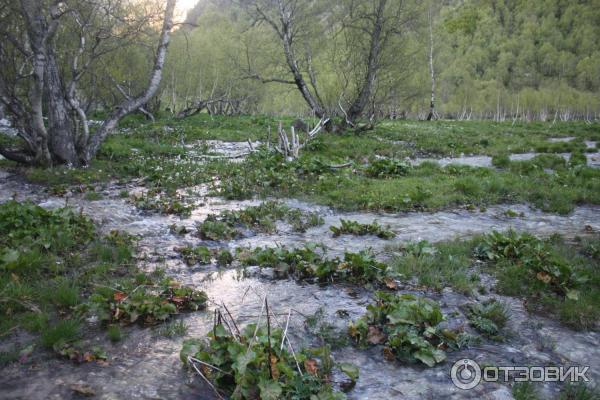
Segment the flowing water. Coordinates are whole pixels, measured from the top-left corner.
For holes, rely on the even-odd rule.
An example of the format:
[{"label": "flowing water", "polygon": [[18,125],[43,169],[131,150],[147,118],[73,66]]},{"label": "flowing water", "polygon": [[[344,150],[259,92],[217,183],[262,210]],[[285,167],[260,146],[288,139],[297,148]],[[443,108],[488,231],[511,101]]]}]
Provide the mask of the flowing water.
[{"label": "flowing water", "polygon": [[[140,190],[135,182],[124,186],[110,185],[103,191],[103,200],[87,201],[79,194],[67,199],[48,195],[39,187],[24,182],[15,175],[0,170],[0,203],[10,199],[29,200],[48,208],[62,207],[67,204],[78,209],[98,222],[105,233],[116,228],[139,236],[140,262],[142,269],[166,268],[167,274],[184,283],[206,291],[210,299],[209,310],[178,316],[190,327],[189,336],[202,337],[212,328],[212,309],[224,302],[240,324],[255,322],[260,312],[262,299],[267,295],[278,324],[283,324],[288,313],[292,312],[290,331],[295,348],[315,344],[303,320],[322,308],[325,320],[341,329],[364,313],[365,307],[372,299],[372,292],[365,288],[337,284],[326,286],[271,279],[267,271],[250,268],[245,271],[219,270],[214,266],[186,266],[173,247],[202,244],[201,240],[191,234],[177,236],[170,233],[169,226],[175,223],[191,228],[209,214],[259,204],[255,201],[236,202],[207,197],[205,188],[195,188],[198,206],[188,219],[141,212],[117,194],[124,189],[133,192]],[[471,358],[482,364],[507,365],[590,365],[590,375],[597,383],[600,379],[600,334],[596,332],[575,332],[543,317],[527,313],[521,300],[492,294],[467,296],[449,289],[439,293],[427,292],[407,284],[400,291],[422,294],[440,302],[450,328],[469,327],[461,309],[466,304],[495,297],[510,304],[510,327],[514,334],[505,342],[484,344],[448,354],[448,361],[431,369],[385,361],[380,349],[358,350],[350,346],[333,351],[336,360],[354,363],[360,367],[360,377],[355,388],[348,393],[350,399],[434,399],[445,398],[468,399],[511,399],[510,390],[504,385],[485,383],[468,392],[453,387],[449,374],[452,362],[464,358]],[[425,240],[435,242],[512,228],[545,236],[557,232],[567,236],[582,234],[587,230],[600,231],[600,206],[580,206],[569,217],[546,214],[523,205],[493,206],[483,212],[462,210],[431,213],[376,214],[372,213],[339,213],[328,208],[288,199],[289,206],[319,212],[324,216],[325,224],[302,233],[293,232],[289,226],[280,223],[276,234],[251,234],[224,244],[232,248],[243,246],[299,246],[313,242],[324,244],[331,255],[371,248],[384,260],[387,256],[385,246],[395,242]],[[183,369],[178,355],[182,340],[161,337],[151,328],[130,327],[125,329],[125,339],[115,345],[108,342],[102,333],[88,339],[91,343],[103,345],[110,357],[107,364],[86,363],[79,365],[49,357],[34,360],[32,364],[15,363],[5,368],[0,376],[0,399],[59,399],[79,397],[70,387],[77,383],[91,386],[99,399],[209,399],[215,396],[200,379]],[[333,239],[328,226],[338,225],[341,218],[367,223],[375,221],[388,226],[398,235],[392,242],[370,237],[343,236]],[[553,396],[559,388],[553,383],[542,386],[546,397]],[[493,279],[482,274],[482,281],[492,289]],[[8,340],[14,343],[26,341],[27,336],[16,336]],[[507,218],[506,211],[510,209],[523,216]]]}]

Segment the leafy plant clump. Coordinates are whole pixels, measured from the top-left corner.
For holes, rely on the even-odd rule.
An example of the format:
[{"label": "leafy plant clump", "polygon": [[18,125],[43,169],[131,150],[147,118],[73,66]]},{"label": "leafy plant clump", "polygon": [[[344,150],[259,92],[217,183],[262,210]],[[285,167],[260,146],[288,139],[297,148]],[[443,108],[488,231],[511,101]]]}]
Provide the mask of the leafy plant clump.
[{"label": "leafy plant clump", "polygon": [[511,230],[505,234],[495,231],[491,234],[486,236],[476,248],[475,253],[478,258],[499,263],[506,263],[520,266],[527,271],[530,278],[534,279],[550,289],[571,299],[578,299],[579,293],[576,288],[587,281],[587,277],[575,271],[565,258],[554,252],[549,243],[526,233],[520,234]]},{"label": "leafy plant clump", "polygon": [[321,282],[330,282],[339,281],[360,283],[385,281],[387,266],[379,261],[368,251],[362,251],[358,253],[346,252],[342,260],[338,257],[327,259],[317,252],[317,245],[308,245],[303,248],[299,248],[290,250],[285,248],[257,248],[252,250],[244,249],[238,250],[237,257],[243,266],[258,266],[262,268],[274,268],[277,277],[285,277],[292,276],[297,279],[304,280],[312,279]]},{"label": "leafy plant clump", "polygon": [[194,311],[206,308],[207,297],[204,292],[181,286],[175,281],[166,280],[156,285],[149,283],[125,290],[121,290],[105,287],[99,288],[90,298],[90,302],[83,309],[96,316],[101,320],[109,324],[119,322],[123,324],[129,324],[137,322],[150,325],[165,321],[173,315],[183,311]]},{"label": "leafy plant clump", "polygon": [[177,193],[170,194],[158,189],[152,189],[140,196],[132,197],[132,203],[139,209],[149,211],[153,211],[169,215],[177,215],[183,217],[189,217],[195,206],[185,197]]},{"label": "leafy plant clump", "polygon": [[356,221],[340,219],[341,225],[340,227],[331,226],[330,229],[333,233],[333,237],[338,237],[343,234],[348,234],[360,236],[369,235],[374,235],[382,239],[390,240],[396,236],[393,231],[389,230],[389,226],[385,228],[376,222],[369,224],[362,224]]},{"label": "leafy plant clump", "polygon": [[410,165],[404,162],[398,160],[383,158],[371,161],[364,171],[365,175],[372,178],[386,178],[398,176],[403,176],[408,174],[410,170]]},{"label": "leafy plant clump", "polygon": [[[334,391],[330,383],[331,372],[334,366],[328,352],[305,350],[293,354],[287,350],[288,346],[280,346],[285,340],[282,329],[270,329],[265,326],[258,327],[254,324],[247,325],[239,335],[234,335],[221,324],[217,324],[207,336],[207,340],[191,339],[185,341],[180,354],[182,362],[193,367],[197,373],[201,373],[205,378],[212,382],[216,389],[231,399],[291,399],[306,400],[321,399],[325,400],[344,399],[344,393]],[[340,365],[342,371],[354,370],[346,365]],[[320,360],[313,358],[315,353],[321,354]]]},{"label": "leafy plant clump", "polygon": [[493,299],[482,303],[478,303],[470,304],[467,308],[467,316],[471,325],[479,332],[490,339],[497,340],[502,340],[502,332],[509,318],[509,311],[505,304]]},{"label": "leafy plant clump", "polygon": [[456,346],[458,336],[455,332],[440,328],[439,324],[445,319],[438,304],[429,299],[415,296],[410,294],[398,295],[382,292],[376,292],[377,302],[367,306],[367,313],[349,326],[349,334],[359,346],[378,345],[384,345],[384,356],[390,360],[396,359],[406,362],[421,362],[430,367],[445,360],[446,356],[445,351]]},{"label": "leafy plant clump", "polygon": [[270,233],[275,231],[276,221],[284,221],[292,225],[294,230],[302,232],[310,227],[322,225],[324,221],[317,213],[311,212],[307,212],[297,209],[293,209],[281,203],[272,201],[267,201],[258,206],[251,207],[241,210],[233,211],[227,210],[217,215],[212,214],[208,216],[204,222],[198,225],[198,233],[201,238],[207,240],[230,240],[241,235],[243,229],[253,229]]},{"label": "leafy plant clump", "polygon": [[189,247],[189,246],[174,249],[183,257],[185,262],[188,266],[192,266],[196,264],[210,264],[213,256],[212,250],[205,246]]},{"label": "leafy plant clump", "polygon": [[175,248],[175,250],[182,255],[185,262],[189,267],[198,264],[210,264],[214,258],[219,266],[224,266],[230,265],[233,261],[233,256],[227,249],[221,248],[209,248],[205,246],[190,247]]}]

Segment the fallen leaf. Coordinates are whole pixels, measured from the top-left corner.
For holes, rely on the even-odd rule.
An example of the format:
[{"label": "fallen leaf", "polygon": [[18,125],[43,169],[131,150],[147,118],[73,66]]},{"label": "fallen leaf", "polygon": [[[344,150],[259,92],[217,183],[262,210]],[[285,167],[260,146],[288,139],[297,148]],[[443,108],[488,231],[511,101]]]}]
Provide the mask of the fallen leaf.
[{"label": "fallen leaf", "polygon": [[387,288],[394,290],[395,290],[399,287],[398,286],[397,282],[393,279],[389,277],[386,277],[384,281]]},{"label": "fallen leaf", "polygon": [[539,280],[547,284],[551,282],[552,278],[548,273],[542,272],[538,272],[536,276],[538,280]]},{"label": "fallen leaf", "polygon": [[374,326],[369,326],[368,331],[367,338],[367,342],[375,345],[380,344],[385,342],[386,338],[385,334],[378,328]]},{"label": "fallen leaf", "polygon": [[318,371],[317,361],[313,359],[308,359],[304,361],[304,365],[307,372],[312,375],[317,375]]},{"label": "fallen leaf", "polygon": [[270,364],[271,372],[273,379],[278,380],[280,375],[279,371],[276,364],[277,364],[278,359],[277,358],[274,354],[271,354],[270,357]]},{"label": "fallen leaf", "polygon": [[70,384],[70,389],[79,394],[84,396],[89,397],[95,396],[95,390],[90,386],[86,384]]},{"label": "fallen leaf", "polygon": [[119,302],[125,299],[128,296],[125,293],[121,292],[115,292],[113,296],[115,301]]},{"label": "fallen leaf", "polygon": [[387,347],[384,347],[383,351],[384,357],[386,360],[391,361],[395,360],[395,356],[391,348]]}]

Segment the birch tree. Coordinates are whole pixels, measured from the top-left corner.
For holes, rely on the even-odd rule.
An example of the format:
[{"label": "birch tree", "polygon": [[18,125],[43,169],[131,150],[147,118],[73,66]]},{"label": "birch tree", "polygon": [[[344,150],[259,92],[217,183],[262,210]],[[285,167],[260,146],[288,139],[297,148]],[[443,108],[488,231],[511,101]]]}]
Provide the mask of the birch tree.
[{"label": "birch tree", "polygon": [[[0,66],[3,72],[0,76],[0,98],[22,141],[22,148],[17,149],[0,146],[0,154],[8,159],[27,164],[47,166],[65,164],[76,166],[87,165],[98,151],[103,142],[124,116],[144,106],[154,95],[159,87],[173,23],[173,17],[176,0],[167,0],[163,9],[140,16],[135,14],[136,5],[126,0],[19,0],[0,5]],[[128,96],[120,102],[93,133],[90,124],[81,102],[79,84],[96,62],[124,44],[134,42],[144,29],[160,22],[159,35],[152,69],[145,89],[138,95]]]}]

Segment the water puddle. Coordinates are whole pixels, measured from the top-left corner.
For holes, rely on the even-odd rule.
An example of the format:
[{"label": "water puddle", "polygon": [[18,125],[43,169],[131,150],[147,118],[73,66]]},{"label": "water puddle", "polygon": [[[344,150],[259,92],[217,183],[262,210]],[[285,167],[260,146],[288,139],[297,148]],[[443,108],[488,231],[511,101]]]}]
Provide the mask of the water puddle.
[{"label": "water puddle", "polygon": [[[493,168],[492,157],[481,155],[476,155],[474,156],[446,157],[447,158],[418,158],[411,160],[407,160],[414,165],[419,165],[425,162],[430,162],[435,163],[442,167],[445,167],[449,165],[459,165],[484,168]],[[512,161],[527,161],[531,160],[537,156],[544,154],[532,152],[528,153],[511,154],[508,158]],[[587,165],[593,168],[600,168],[600,152],[595,153],[586,153]],[[571,157],[571,153],[552,153],[564,158],[568,162]]]},{"label": "water puddle", "polygon": [[[124,188],[131,193],[141,189],[132,184],[128,186],[109,186],[103,193],[103,200],[87,201],[82,194],[74,194],[67,203],[102,224],[103,232],[118,229],[140,236],[140,250],[144,257],[142,269],[165,268],[167,273],[183,283],[206,291],[213,306],[225,303],[239,324],[255,322],[261,309],[261,301],[267,294],[278,324],[283,324],[288,313],[292,309],[290,332],[295,348],[314,344],[314,337],[307,332],[304,319],[322,309],[325,321],[344,331],[349,321],[359,318],[372,298],[372,292],[362,287],[339,285],[320,286],[292,281],[266,279],[257,269],[218,271],[215,266],[187,267],[173,248],[183,246],[216,243],[203,242],[192,233],[182,236],[173,235],[168,227],[173,224],[184,225],[191,230],[209,214],[259,204],[255,201],[236,202],[206,197],[204,188],[197,188],[199,206],[188,219],[139,211],[118,194]],[[483,398],[510,398],[508,389],[501,385],[483,384],[471,391],[463,391],[452,386],[449,374],[452,362],[467,357],[484,364],[509,365],[540,365],[556,363],[571,365],[591,365],[590,374],[597,383],[600,378],[600,332],[574,332],[540,316],[528,314],[521,300],[500,297],[511,306],[510,328],[515,333],[504,343],[487,343],[449,354],[448,361],[431,369],[385,361],[380,349],[360,350],[350,347],[334,350],[336,361],[352,362],[361,368],[357,386],[347,394],[351,399],[430,398],[476,399]],[[332,255],[371,248],[385,259],[385,246],[393,242],[426,240],[435,242],[511,228],[546,236],[556,232],[569,236],[581,235],[587,229],[600,230],[600,206],[579,206],[568,217],[546,214],[523,205],[493,206],[483,212],[462,210],[431,213],[339,213],[328,208],[288,199],[288,206],[322,213],[326,224],[299,233],[280,223],[276,234],[255,234],[223,244],[231,248],[247,246],[299,246],[313,242],[324,244]],[[215,396],[201,381],[183,369],[178,355],[182,340],[158,337],[153,329],[125,328],[125,339],[117,344],[109,344],[102,333],[90,341],[104,347],[109,354],[108,366],[91,363],[78,365],[52,358],[33,365],[13,364],[3,369],[0,379],[0,397],[4,399],[66,399],[79,397],[69,386],[78,383],[89,385],[100,399],[211,399]],[[44,207],[53,208],[65,206],[65,199],[44,194],[39,187],[27,184],[14,175],[0,172],[0,201],[29,199]],[[424,292],[408,286],[402,292],[420,293],[439,301],[448,318],[448,327],[468,327],[461,309],[465,304],[492,296],[478,294],[471,297],[446,289],[440,293]],[[344,236],[333,238],[328,226],[339,225],[341,219],[386,225],[398,235],[395,239],[388,241],[369,236],[362,237]],[[203,337],[212,326],[212,311],[181,315],[177,318],[189,325],[189,336]],[[559,390],[555,384],[545,384],[542,389],[549,396]],[[506,217],[508,209],[523,217]]]}]

